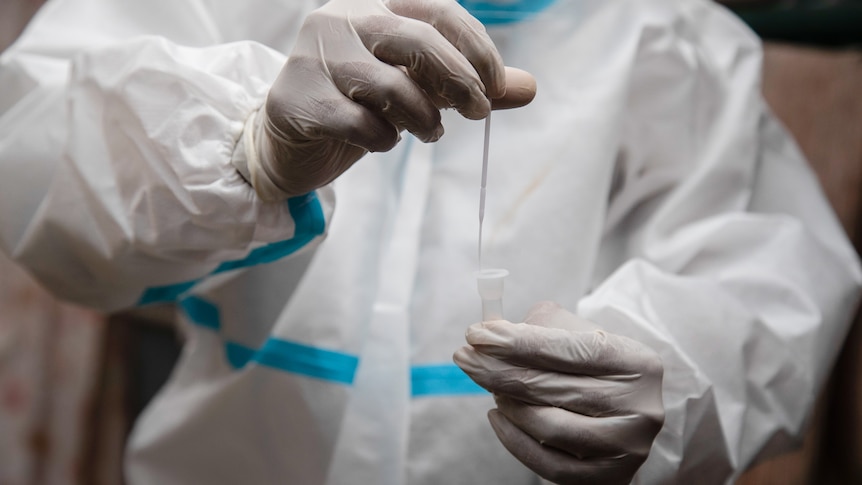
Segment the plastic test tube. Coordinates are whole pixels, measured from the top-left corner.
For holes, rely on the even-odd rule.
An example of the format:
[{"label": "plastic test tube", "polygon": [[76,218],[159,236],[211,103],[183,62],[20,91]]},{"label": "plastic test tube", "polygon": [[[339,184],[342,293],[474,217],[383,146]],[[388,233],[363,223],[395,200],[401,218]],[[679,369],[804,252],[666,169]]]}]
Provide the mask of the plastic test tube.
[{"label": "plastic test tube", "polygon": [[503,314],[502,300],[504,285],[504,279],[510,273],[504,269],[486,269],[476,272],[478,291],[482,301],[482,321],[500,320],[504,319]]}]

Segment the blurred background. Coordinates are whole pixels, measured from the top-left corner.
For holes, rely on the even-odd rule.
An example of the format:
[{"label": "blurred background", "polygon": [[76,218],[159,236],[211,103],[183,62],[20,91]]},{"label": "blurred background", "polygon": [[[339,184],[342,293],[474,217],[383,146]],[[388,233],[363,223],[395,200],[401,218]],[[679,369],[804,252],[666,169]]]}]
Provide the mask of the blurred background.
[{"label": "blurred background", "polygon": [[[0,254],[0,485],[122,484],[121,459],[124,442],[134,420],[168,376],[180,352],[181,338],[172,325],[172,309],[166,306],[107,316],[59,303]],[[859,252],[862,248],[862,0],[723,0],[765,40],[763,92],[772,109],[794,135],[811,164],[844,227]],[[859,315],[809,423],[809,429],[801,450],[767,460],[745,474],[738,485],[862,484],[862,319]],[[0,0],[0,52],[13,42],[44,0]]]}]

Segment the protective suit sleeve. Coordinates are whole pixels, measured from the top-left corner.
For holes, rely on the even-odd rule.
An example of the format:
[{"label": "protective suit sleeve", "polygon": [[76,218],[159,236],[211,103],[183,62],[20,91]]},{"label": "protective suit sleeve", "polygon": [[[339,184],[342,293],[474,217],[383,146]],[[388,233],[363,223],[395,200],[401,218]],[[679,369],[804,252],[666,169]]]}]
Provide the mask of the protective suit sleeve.
[{"label": "protective suit sleeve", "polygon": [[593,291],[579,302],[578,314],[608,330],[642,341],[659,352],[664,363],[663,400],[667,419],[634,483],[730,483],[751,464],[799,443],[806,418],[839,351],[862,284],[858,260],[794,141],[770,114],[760,96],[760,46],[752,34],[727,12],[703,2],[683,2],[676,22],[644,30],[629,81],[629,94],[615,190],[609,203],[608,218]]},{"label": "protective suit sleeve", "polygon": [[[329,187],[279,203],[263,203],[231,163],[242,149],[241,138],[245,121],[262,103],[286,57],[257,43],[242,42],[199,48],[181,47],[161,37],[135,37],[108,42],[94,34],[76,33],[67,39],[43,34],[32,35],[2,55],[0,78],[10,89],[2,96],[0,124],[0,247],[59,297],[108,311],[138,303],[171,300],[207,275],[274,260],[313,245],[322,233],[333,202]],[[94,45],[69,48],[64,41],[84,42],[95,36]]]}]

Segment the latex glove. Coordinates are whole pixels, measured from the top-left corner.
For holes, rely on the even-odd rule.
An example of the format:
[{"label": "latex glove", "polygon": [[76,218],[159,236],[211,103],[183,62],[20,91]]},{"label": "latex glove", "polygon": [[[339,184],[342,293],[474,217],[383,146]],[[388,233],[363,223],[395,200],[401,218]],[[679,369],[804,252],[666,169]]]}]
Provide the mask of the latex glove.
[{"label": "latex glove", "polygon": [[524,324],[515,324],[505,321],[491,321],[472,325],[465,334],[469,344],[455,352],[454,360],[474,381],[494,394],[497,407],[489,412],[488,417],[497,436],[510,453],[543,478],[559,484],[589,483],[628,484],[649,453],[652,443],[665,420],[661,396],[663,368],[659,355],[644,345],[631,339],[599,330],[595,325],[568,312],[554,303],[542,302],[531,309]]},{"label": "latex glove", "polygon": [[453,107],[469,119],[482,119],[490,113],[490,99],[500,98],[502,108],[527,104],[535,93],[535,79],[523,71],[509,70],[509,77],[516,85],[510,97],[505,97],[507,76],[499,54],[481,23],[453,0],[333,0],[310,14],[304,23],[289,59],[271,89],[263,110],[246,124],[246,132],[255,139],[250,143],[246,137],[247,171],[238,167],[250,180],[259,195],[266,200],[279,200],[306,193],[332,181],[366,153],[390,150],[400,138],[399,132],[406,129],[425,142],[436,141],[443,133],[439,109]]}]

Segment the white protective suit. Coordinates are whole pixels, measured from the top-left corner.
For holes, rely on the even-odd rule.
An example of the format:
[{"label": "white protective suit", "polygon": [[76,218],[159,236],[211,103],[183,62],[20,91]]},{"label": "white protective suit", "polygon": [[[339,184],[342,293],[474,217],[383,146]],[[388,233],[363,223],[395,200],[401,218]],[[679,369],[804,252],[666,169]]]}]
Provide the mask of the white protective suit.
[{"label": "white protective suit", "polygon": [[[444,112],[446,133],[438,143],[423,144],[408,137],[389,152],[369,154],[331,185],[285,203],[262,203],[233,167],[232,158],[247,116],[262,104],[305,16],[320,3],[314,0],[51,0],[0,61],[0,247],[58,296],[107,310],[160,301],[178,301],[189,339],[171,379],[136,424],[129,450],[126,473],[133,484],[529,484],[539,479],[505,451],[484,416],[494,400],[452,364],[452,353],[464,343],[464,330],[481,316],[475,281],[478,196],[483,124]],[[726,483],[757,459],[793,445],[844,337],[862,279],[857,259],[794,142],[771,116],[759,93],[761,50],[757,38],[729,13],[705,0],[560,0],[525,4],[537,13],[488,27],[506,63],[534,73],[540,90],[531,106],[494,114],[486,223],[485,262],[509,270],[504,301],[507,318],[517,322],[538,300],[553,300],[610,331],[638,339],[663,357],[665,423],[634,483]]]}]

